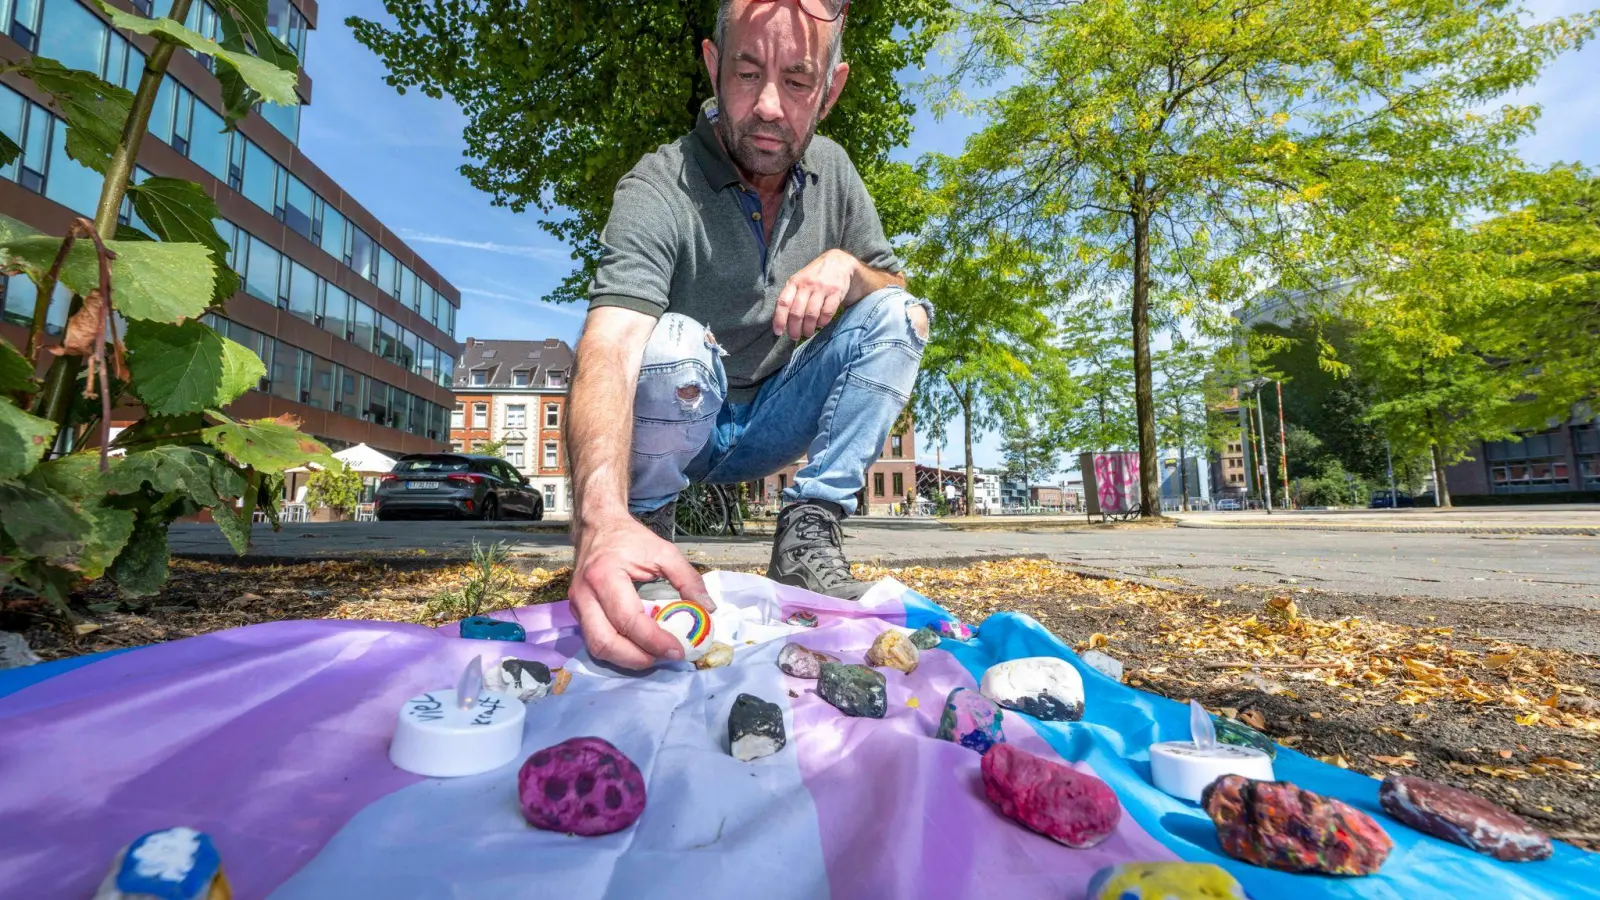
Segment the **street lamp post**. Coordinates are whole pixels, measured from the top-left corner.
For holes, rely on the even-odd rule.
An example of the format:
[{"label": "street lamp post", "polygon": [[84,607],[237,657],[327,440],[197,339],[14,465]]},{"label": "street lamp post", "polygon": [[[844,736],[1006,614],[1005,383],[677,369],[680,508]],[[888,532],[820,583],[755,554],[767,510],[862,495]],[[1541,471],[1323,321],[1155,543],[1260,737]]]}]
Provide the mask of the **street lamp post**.
[{"label": "street lamp post", "polygon": [[1389,505],[1391,509],[1397,509],[1397,496],[1392,459],[1392,444],[1386,440],[1386,460],[1389,485],[1390,504]]},{"label": "street lamp post", "polygon": [[1273,510],[1273,502],[1270,469],[1267,457],[1267,447],[1264,428],[1264,420],[1262,412],[1262,397],[1258,385],[1256,408],[1259,444],[1261,453],[1260,468],[1261,482],[1264,488],[1267,512],[1271,514]]}]

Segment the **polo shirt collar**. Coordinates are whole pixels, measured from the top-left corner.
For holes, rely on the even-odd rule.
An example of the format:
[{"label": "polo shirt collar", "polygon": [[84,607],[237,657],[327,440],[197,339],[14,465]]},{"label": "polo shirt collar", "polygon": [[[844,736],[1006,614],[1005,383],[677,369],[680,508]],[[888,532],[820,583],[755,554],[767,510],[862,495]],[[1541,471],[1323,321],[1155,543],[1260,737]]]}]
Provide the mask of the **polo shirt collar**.
[{"label": "polo shirt collar", "polygon": [[[742,185],[743,181],[736,167],[723,146],[716,132],[713,122],[718,114],[717,100],[713,97],[704,101],[693,132],[696,157],[710,187],[719,191],[731,185],[736,186]],[[816,180],[815,168],[810,165],[810,147],[791,172],[791,184],[797,188],[802,188],[806,182]]]}]

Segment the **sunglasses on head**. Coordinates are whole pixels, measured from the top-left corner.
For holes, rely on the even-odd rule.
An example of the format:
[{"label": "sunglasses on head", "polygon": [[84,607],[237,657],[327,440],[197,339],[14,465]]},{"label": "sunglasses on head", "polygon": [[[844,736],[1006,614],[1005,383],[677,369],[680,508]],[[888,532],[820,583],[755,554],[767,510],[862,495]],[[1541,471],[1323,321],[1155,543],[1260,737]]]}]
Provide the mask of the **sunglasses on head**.
[{"label": "sunglasses on head", "polygon": [[[832,22],[838,19],[848,8],[849,4],[848,0],[799,0],[799,6],[803,12],[815,19],[826,22]],[[754,2],[777,2],[777,0],[754,0]]]}]

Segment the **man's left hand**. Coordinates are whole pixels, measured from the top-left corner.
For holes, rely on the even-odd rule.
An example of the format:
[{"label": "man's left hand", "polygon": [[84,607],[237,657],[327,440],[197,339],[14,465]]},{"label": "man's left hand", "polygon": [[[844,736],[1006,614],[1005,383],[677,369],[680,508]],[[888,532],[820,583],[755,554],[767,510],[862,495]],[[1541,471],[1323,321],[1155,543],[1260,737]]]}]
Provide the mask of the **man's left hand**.
[{"label": "man's left hand", "polygon": [[862,264],[847,252],[835,249],[828,251],[794,274],[788,281],[779,296],[773,321],[774,334],[781,336],[786,334],[793,340],[803,340],[830,323],[841,307],[860,299],[859,295],[851,296],[856,274]]}]

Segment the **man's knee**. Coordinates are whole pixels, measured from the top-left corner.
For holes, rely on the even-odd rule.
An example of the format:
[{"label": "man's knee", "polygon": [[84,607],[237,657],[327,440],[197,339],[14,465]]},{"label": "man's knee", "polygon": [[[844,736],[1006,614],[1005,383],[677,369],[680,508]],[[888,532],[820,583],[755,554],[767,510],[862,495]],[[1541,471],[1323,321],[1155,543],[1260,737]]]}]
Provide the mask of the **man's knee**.
[{"label": "man's knee", "polygon": [[716,415],[724,399],[717,375],[717,360],[721,352],[711,332],[695,320],[677,313],[666,313],[659,321],[645,349],[635,399],[635,418],[665,422],[693,421]]},{"label": "man's knee", "polygon": [[927,342],[931,332],[932,304],[899,287],[889,287],[863,298],[860,304],[871,319],[866,326],[876,335],[876,339],[903,340],[920,352]]}]

